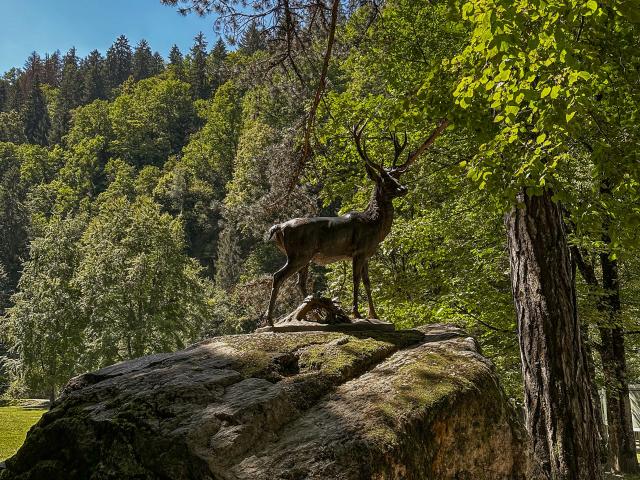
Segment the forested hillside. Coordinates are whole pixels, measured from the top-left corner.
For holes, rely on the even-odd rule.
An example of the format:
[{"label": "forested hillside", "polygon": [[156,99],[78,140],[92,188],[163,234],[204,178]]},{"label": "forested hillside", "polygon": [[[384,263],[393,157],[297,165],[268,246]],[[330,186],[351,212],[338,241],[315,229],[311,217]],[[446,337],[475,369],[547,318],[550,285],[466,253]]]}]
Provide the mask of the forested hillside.
[{"label": "forested hillside", "polygon": [[[610,422],[627,422],[629,414],[618,401],[632,382],[640,382],[640,189],[638,105],[640,98],[640,33],[637,12],[623,9],[622,2],[436,2],[401,0],[355,4],[338,2],[294,2],[234,15],[221,1],[163,1],[199,12],[220,14],[219,29],[237,43],[197,35],[189,53],[174,47],[166,60],[143,41],[134,47],[121,35],[104,55],[96,50],[83,59],[75,52],[30,55],[23,67],[7,71],[0,81],[0,338],[8,350],[0,383],[6,382],[9,395],[56,395],[70,377],[126,359],[179,348],[208,336],[253,331],[267,306],[271,275],[285,259],[265,237],[270,225],[294,217],[337,214],[365,208],[373,187],[354,144],[352,127],[367,120],[365,135],[369,157],[390,167],[394,149],[390,134],[408,138],[408,151],[416,151],[438,126],[449,125],[403,179],[410,193],[395,202],[394,227],[369,266],[378,315],[402,328],[437,322],[457,323],[479,338],[484,353],[493,359],[512,401],[531,407],[533,380],[525,378],[525,396],[520,361],[530,362],[525,343],[536,353],[534,334],[516,330],[536,316],[529,310],[572,318],[576,329],[548,334],[558,348],[576,352],[576,370],[607,390]],[[351,302],[351,264],[341,262],[311,269],[313,290]],[[552,270],[522,271],[529,238],[532,255]],[[281,297],[280,314],[300,300],[292,283]],[[523,279],[535,277],[554,281],[553,293]],[[522,305],[537,295],[548,296],[537,311]],[[524,206],[530,217],[518,217],[515,205]],[[567,257],[550,255],[554,247],[567,250]],[[596,404],[595,391],[587,380],[584,386]]]}]

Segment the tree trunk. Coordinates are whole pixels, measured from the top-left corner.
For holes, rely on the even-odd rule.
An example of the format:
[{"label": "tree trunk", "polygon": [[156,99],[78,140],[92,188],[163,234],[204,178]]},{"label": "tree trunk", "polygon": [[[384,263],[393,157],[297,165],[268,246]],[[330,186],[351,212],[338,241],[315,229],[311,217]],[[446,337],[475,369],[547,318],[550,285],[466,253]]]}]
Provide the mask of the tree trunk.
[{"label": "tree trunk", "polygon": [[[604,292],[601,303],[602,309],[606,316],[604,324],[600,326],[601,344],[601,353],[606,392],[610,461],[613,471],[621,473],[636,473],[638,468],[632,422],[624,342],[624,334],[619,317],[621,308],[617,261],[609,258],[608,253],[602,253],[600,257]],[[606,234],[604,238],[605,243],[610,244],[610,240]]]},{"label": "tree trunk", "polygon": [[550,192],[546,191],[540,196],[530,196],[521,192],[517,198],[519,205],[506,218],[509,242],[512,288],[516,310],[524,386],[526,418],[526,426],[531,438],[533,455],[542,475],[552,480],[602,479],[602,471],[599,458],[598,431],[595,408],[591,395],[591,384],[587,368],[587,356],[583,345],[575,303],[575,291],[568,248],[560,210],[552,200]]},{"label": "tree trunk", "polygon": [[601,401],[596,381],[596,374],[594,358],[588,329],[586,325],[581,324],[581,329],[584,347],[587,360],[587,369],[591,386],[591,395],[594,406],[594,411],[596,418],[596,422],[598,430],[599,448],[599,456],[601,464],[604,469],[609,469],[609,447],[607,443],[607,439],[605,433],[606,429],[601,408]]}]

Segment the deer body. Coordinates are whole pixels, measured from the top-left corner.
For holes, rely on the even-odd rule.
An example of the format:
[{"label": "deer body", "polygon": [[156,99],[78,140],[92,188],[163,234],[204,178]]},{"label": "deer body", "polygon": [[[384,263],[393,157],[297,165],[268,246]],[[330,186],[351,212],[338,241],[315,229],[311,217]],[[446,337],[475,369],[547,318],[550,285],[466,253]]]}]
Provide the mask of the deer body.
[{"label": "deer body", "polygon": [[361,137],[364,127],[355,127],[353,133],[358,153],[364,161],[367,174],[376,184],[367,208],[361,212],[352,212],[342,216],[332,217],[297,218],[275,225],[269,230],[269,239],[275,240],[276,245],[287,257],[287,263],[274,274],[269,305],[266,315],[267,322],[272,325],[272,317],[279,289],[285,280],[298,272],[298,286],[303,296],[307,295],[306,289],[308,266],[311,262],[321,265],[352,258],[353,290],[352,313],[356,318],[360,318],[358,307],[358,293],[361,280],[365,287],[368,303],[368,318],[377,318],[372,298],[368,268],[368,261],[375,253],[379,245],[390,232],[393,220],[393,199],[406,194],[408,189],[397,182],[400,176],[446,127],[446,123],[441,122],[436,131],[417,151],[410,155],[402,166],[396,167],[396,163],[407,143],[406,134],[403,145],[398,142],[396,135],[391,135],[394,145],[395,155],[392,169],[386,169],[381,165],[376,165],[369,159]]},{"label": "deer body", "polygon": [[373,256],[378,246],[390,232],[393,218],[393,207],[391,202],[387,202],[379,209],[372,199],[368,208],[363,212],[351,212],[343,216],[333,217],[297,218],[271,227],[270,238],[274,239],[278,248],[289,257],[299,257],[320,265],[325,265],[359,255]]}]

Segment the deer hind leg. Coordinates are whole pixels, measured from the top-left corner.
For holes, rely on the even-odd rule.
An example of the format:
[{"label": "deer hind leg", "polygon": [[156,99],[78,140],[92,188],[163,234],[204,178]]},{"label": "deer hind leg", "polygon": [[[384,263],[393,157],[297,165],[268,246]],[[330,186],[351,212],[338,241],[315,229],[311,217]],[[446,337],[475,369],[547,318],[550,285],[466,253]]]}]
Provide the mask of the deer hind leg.
[{"label": "deer hind leg", "polygon": [[353,300],[352,313],[355,318],[362,318],[359,312],[358,307],[358,301],[359,289],[362,273],[363,267],[365,263],[365,259],[361,257],[354,257],[352,265],[353,273]]},{"label": "deer hind leg", "polygon": [[286,264],[281,269],[274,273],[272,282],[272,286],[269,305],[266,315],[268,324],[272,327],[273,321],[272,319],[276,301],[279,290],[282,285],[288,278],[294,274],[307,263],[294,262],[289,257]]},{"label": "deer hind leg", "polygon": [[368,269],[368,261],[366,261],[362,269],[362,277],[368,301],[368,318],[372,318],[376,319],[378,318],[376,314],[372,298],[371,287]]},{"label": "deer hind leg", "polygon": [[309,265],[307,264],[298,271],[298,276],[297,285],[301,293],[303,300],[308,296],[307,288],[307,284],[308,274]]}]

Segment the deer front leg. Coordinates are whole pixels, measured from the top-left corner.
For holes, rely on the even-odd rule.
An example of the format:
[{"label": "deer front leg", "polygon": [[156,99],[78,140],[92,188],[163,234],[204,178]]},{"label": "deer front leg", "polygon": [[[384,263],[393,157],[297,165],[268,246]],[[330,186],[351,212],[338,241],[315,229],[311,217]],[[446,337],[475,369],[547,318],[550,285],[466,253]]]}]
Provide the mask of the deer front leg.
[{"label": "deer front leg", "polygon": [[358,304],[359,288],[362,272],[363,266],[365,262],[365,259],[361,257],[354,257],[352,265],[353,273],[353,300],[352,313],[355,318],[361,318],[358,308]]},{"label": "deer front leg", "polygon": [[364,264],[362,270],[362,277],[368,301],[368,318],[378,319],[376,314],[374,306],[372,297],[370,281],[368,269],[368,259]]},{"label": "deer front leg", "polygon": [[284,267],[273,274],[272,286],[268,310],[266,313],[266,318],[269,326],[273,326],[273,321],[272,319],[276,301],[279,290],[284,281],[299,270],[300,266],[299,265],[295,265],[288,259]]}]

